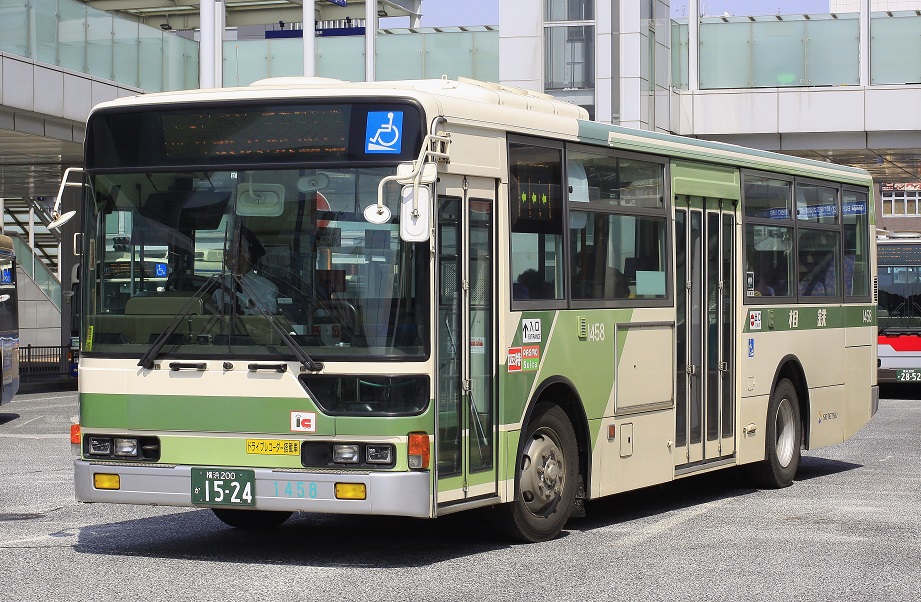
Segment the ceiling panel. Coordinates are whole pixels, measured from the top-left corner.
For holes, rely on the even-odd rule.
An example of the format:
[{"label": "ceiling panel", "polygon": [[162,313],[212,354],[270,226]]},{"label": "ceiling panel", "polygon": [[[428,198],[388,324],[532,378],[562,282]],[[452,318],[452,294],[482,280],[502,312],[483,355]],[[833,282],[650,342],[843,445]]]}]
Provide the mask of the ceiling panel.
[{"label": "ceiling panel", "polygon": [[8,198],[46,196],[52,197],[57,194],[64,168],[81,164],[83,159],[83,144],[63,141],[7,130],[0,129],[0,196]]}]

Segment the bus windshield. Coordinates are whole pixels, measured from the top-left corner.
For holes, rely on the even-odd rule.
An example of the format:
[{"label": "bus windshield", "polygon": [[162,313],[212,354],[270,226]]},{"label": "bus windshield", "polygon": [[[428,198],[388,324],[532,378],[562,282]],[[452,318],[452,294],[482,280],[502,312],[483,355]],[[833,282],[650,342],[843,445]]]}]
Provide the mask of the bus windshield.
[{"label": "bus windshield", "polygon": [[[351,167],[322,169],[187,171],[96,174],[89,180],[94,197],[85,226],[90,245],[86,278],[86,353],[142,355],[180,313],[188,316],[168,337],[159,357],[228,357],[237,356],[292,359],[293,355],[264,314],[268,314],[312,357],[320,359],[423,358],[428,354],[420,326],[428,322],[428,245],[400,241],[398,220],[378,225],[365,221],[361,210],[377,201],[378,182],[395,172],[395,167]],[[399,216],[399,187],[385,188],[385,203]],[[214,286],[203,286],[210,277]]]},{"label": "bus windshield", "polygon": [[921,244],[913,244],[885,243],[881,242],[878,246],[879,267],[878,271],[879,293],[878,326],[881,334],[914,333],[921,333]]}]

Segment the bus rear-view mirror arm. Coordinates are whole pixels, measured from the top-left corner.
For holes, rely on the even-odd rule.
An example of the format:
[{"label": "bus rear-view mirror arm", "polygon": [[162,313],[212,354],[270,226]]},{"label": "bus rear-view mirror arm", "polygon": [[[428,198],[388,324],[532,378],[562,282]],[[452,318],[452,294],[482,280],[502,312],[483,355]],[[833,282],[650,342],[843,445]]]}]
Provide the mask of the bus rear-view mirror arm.
[{"label": "bus rear-view mirror arm", "polygon": [[[383,178],[379,183],[377,203],[366,208],[364,212],[365,219],[371,223],[380,224],[388,222],[391,218],[391,211],[384,203],[384,189],[387,183],[396,182],[404,186],[401,192],[401,210],[400,231],[401,239],[410,242],[420,242],[428,239],[431,227],[431,190],[427,187],[437,181],[437,168],[436,161],[448,161],[449,135],[445,134],[428,134],[423,141],[418,157],[414,162],[397,165],[397,174]],[[436,117],[432,122],[430,131],[434,131],[437,126],[444,121],[444,117]]]},{"label": "bus rear-view mirror arm", "polygon": [[67,212],[62,215],[60,212],[60,206],[64,190],[69,186],[83,186],[83,181],[75,182],[68,182],[71,173],[78,174],[84,174],[84,168],[70,167],[65,170],[52,212],[52,221],[47,225],[48,229],[58,229],[73,218],[77,211],[72,210]]}]

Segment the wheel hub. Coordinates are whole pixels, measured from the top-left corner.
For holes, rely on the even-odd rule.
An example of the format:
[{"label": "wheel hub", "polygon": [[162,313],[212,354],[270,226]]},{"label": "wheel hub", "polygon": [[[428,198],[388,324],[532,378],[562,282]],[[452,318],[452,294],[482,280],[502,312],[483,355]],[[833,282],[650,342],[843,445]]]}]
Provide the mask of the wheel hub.
[{"label": "wheel hub", "polygon": [[539,516],[548,516],[554,512],[562,496],[565,470],[565,461],[561,449],[547,434],[536,433],[524,453],[521,477],[521,493],[529,512]]}]

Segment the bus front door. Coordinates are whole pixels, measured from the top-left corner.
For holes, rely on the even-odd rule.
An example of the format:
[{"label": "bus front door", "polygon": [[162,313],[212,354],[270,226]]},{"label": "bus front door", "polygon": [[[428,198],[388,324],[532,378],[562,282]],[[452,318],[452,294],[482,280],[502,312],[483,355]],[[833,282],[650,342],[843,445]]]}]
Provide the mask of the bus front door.
[{"label": "bus front door", "polygon": [[734,253],[735,245],[735,215],[732,201],[679,196],[676,201],[676,275],[678,286],[676,297],[678,322],[676,353],[677,376],[675,462],[678,470],[693,469],[696,465],[729,458],[735,454],[734,431],[736,403],[734,392],[734,326],[735,282],[737,278]]},{"label": "bus front door", "polygon": [[492,179],[442,175],[436,189],[436,282],[433,293],[438,307],[436,330],[436,364],[437,434],[436,438],[437,502],[441,513],[453,506],[477,500],[489,500],[496,495],[496,445],[497,425],[494,279],[494,213],[496,182]]}]

